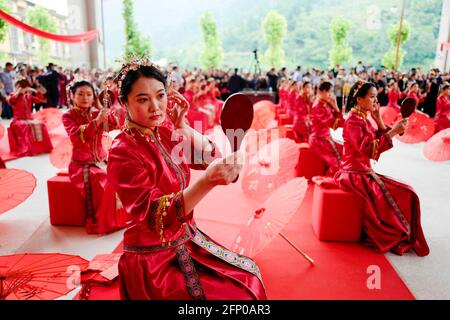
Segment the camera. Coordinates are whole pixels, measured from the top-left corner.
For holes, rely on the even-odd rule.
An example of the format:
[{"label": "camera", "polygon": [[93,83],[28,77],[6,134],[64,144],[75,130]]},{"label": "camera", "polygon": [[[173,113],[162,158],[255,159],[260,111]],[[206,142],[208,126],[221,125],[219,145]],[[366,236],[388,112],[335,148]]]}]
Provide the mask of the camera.
[{"label": "camera", "polygon": [[254,54],[256,60],[258,60],[258,50],[256,49],[252,51]]}]

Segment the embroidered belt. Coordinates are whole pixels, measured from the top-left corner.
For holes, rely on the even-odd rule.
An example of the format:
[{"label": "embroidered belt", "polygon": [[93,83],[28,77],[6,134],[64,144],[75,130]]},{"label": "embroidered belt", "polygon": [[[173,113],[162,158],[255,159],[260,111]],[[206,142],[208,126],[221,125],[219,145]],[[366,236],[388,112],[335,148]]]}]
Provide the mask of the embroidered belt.
[{"label": "embroidered belt", "polygon": [[255,262],[251,259],[226,249],[218,245],[210,240],[198,229],[192,241],[207,251],[218,258],[230,264],[243,270],[251,273],[257,277],[263,285],[262,279],[259,268]]},{"label": "embroidered belt", "polygon": [[407,231],[408,237],[411,233],[411,228],[410,224],[402,212],[392,195],[388,189],[385,184],[379,176],[379,175],[372,170],[367,171],[349,170],[340,170],[340,172],[347,173],[361,174],[366,175],[370,175],[375,181],[378,185],[382,191],[384,196],[388,202]]},{"label": "embroidered belt", "polygon": [[325,141],[329,142],[334,152],[339,164],[342,162],[342,159],[340,154],[336,146],[336,144],[334,140],[333,140],[331,136],[327,138],[310,137],[312,138],[310,139],[321,141]]}]

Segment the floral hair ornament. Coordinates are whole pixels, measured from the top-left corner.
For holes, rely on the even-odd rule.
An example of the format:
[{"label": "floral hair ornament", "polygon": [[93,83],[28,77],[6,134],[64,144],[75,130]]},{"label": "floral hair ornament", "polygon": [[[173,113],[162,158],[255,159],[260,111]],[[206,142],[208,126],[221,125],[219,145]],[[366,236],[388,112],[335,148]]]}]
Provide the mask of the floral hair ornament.
[{"label": "floral hair ornament", "polygon": [[143,67],[154,67],[160,69],[159,66],[152,62],[148,57],[137,55],[131,55],[115,61],[122,64],[122,67],[118,74],[116,79],[117,81],[119,90],[121,90],[123,81],[127,75],[131,71],[136,71]]}]

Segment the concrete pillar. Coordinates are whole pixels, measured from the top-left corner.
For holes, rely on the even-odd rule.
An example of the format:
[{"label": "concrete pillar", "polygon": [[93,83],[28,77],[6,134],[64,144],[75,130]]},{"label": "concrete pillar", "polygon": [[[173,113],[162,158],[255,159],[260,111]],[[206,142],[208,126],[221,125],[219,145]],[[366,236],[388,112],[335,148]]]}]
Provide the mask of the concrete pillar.
[{"label": "concrete pillar", "polygon": [[437,69],[438,67],[441,71],[450,72],[450,51],[441,51],[441,43],[450,43],[450,0],[443,0],[443,6],[442,10],[440,30],[437,47],[435,65]]},{"label": "concrete pillar", "polygon": [[76,44],[70,45],[70,50],[72,65],[73,67],[98,68],[103,68],[105,67],[103,51],[103,38],[101,12],[101,0],[68,0],[68,27],[71,33],[80,33],[92,30],[98,30],[100,33],[100,37],[86,44]]}]

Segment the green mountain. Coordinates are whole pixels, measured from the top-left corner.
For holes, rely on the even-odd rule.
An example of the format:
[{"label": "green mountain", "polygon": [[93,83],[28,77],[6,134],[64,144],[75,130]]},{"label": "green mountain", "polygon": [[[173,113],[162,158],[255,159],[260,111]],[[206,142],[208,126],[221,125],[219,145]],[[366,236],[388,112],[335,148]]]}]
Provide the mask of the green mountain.
[{"label": "green mountain", "polygon": [[[357,0],[257,0],[172,0],[163,2],[143,0],[136,0],[135,13],[139,28],[150,36],[154,50],[154,59],[164,58],[184,66],[200,66],[199,59],[201,48],[200,15],[208,9],[216,19],[225,54],[224,68],[235,68],[252,69],[254,61],[253,49],[258,49],[261,57],[267,48],[263,41],[261,26],[262,21],[269,10],[274,9],[287,18],[288,30],[283,46],[286,57],[285,65],[291,69],[298,65],[324,68],[328,68],[328,54],[332,44],[330,30],[330,23],[334,17],[343,17],[351,21],[352,26],[347,40],[353,51],[353,61],[348,65],[355,65],[360,59],[366,64],[380,66],[384,54],[391,48],[387,35],[387,30],[390,25],[399,21],[400,13],[400,0]],[[403,69],[420,66],[426,70],[433,66],[437,44],[442,6],[442,0],[406,0],[405,18],[411,26],[410,40],[403,46],[406,53]],[[108,9],[108,15],[106,23],[109,46],[108,56],[110,60],[121,54],[122,44],[120,10],[116,4],[119,0],[112,0],[115,4]]]}]

